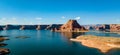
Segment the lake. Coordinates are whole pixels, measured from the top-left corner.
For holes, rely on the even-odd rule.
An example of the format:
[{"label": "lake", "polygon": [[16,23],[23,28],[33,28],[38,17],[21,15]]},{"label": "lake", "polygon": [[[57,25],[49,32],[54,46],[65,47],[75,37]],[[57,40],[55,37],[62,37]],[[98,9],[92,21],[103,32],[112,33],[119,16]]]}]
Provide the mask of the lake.
[{"label": "lake", "polygon": [[[10,51],[11,53],[7,55],[120,55],[120,49],[114,49],[111,51],[107,53],[101,53],[98,49],[92,48],[87,47],[82,45],[81,43],[75,42],[68,40],[71,38],[75,38],[76,36],[83,35],[90,35],[105,36],[110,37],[108,36],[120,37],[120,34],[114,33],[109,33],[97,31],[92,31],[84,33],[76,33],[66,32],[62,33],[56,32],[52,32],[48,30],[3,30],[5,31],[0,31],[0,35],[7,36],[9,36],[7,37],[11,40],[7,40],[3,42],[9,45],[3,47],[3,48],[7,48],[11,50]],[[20,36],[24,36],[29,38],[16,38]]]}]

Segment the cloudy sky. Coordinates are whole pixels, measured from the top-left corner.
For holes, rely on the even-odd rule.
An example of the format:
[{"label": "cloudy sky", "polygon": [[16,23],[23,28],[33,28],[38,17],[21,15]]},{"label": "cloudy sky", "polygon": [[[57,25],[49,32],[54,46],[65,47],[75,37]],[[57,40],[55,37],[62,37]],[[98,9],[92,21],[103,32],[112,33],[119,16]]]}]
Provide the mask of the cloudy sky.
[{"label": "cloudy sky", "polygon": [[84,25],[85,24],[114,24],[112,23],[116,24],[120,24],[120,1],[118,0],[0,0],[0,25],[11,24],[52,24],[54,23],[59,24],[64,23],[70,19],[74,19],[78,20],[79,23]]}]

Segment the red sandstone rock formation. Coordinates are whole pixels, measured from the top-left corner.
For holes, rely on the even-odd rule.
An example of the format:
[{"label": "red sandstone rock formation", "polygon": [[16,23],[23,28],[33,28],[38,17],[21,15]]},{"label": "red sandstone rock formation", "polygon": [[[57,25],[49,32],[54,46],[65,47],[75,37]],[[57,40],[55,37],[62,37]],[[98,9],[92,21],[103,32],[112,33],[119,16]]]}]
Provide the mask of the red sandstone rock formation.
[{"label": "red sandstone rock formation", "polygon": [[120,24],[111,24],[110,27],[110,31],[120,31]]},{"label": "red sandstone rock formation", "polygon": [[66,24],[62,25],[60,29],[61,32],[77,32],[84,31],[88,31],[82,26],[80,26],[76,20],[69,20]]}]

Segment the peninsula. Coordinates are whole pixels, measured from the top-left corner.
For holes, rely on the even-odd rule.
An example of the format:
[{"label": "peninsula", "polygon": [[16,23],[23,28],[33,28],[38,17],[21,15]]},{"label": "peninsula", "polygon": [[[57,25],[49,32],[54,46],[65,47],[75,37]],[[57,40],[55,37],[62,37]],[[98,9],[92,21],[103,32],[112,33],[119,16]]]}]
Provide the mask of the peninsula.
[{"label": "peninsula", "polygon": [[80,43],[85,46],[99,49],[101,52],[105,53],[114,48],[120,48],[120,38],[118,37],[103,37],[90,35],[85,35],[81,36],[78,36],[78,37],[74,39],[69,39],[72,41],[82,42]]}]

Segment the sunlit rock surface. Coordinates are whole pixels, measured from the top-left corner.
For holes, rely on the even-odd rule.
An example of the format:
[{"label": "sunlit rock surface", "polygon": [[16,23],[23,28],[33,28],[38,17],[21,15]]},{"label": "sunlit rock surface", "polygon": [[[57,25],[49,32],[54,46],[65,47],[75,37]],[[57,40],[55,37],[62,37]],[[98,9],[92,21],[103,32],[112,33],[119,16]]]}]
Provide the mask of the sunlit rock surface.
[{"label": "sunlit rock surface", "polygon": [[83,31],[87,31],[89,30],[85,29],[85,27],[79,25],[77,21],[75,20],[69,20],[66,24],[62,25],[58,31],[61,32],[79,32]]},{"label": "sunlit rock surface", "polygon": [[105,53],[114,48],[120,48],[120,38],[116,37],[102,37],[89,35],[83,35],[85,36],[80,36],[74,39],[70,39],[73,41],[81,42],[81,44],[85,46],[99,49],[101,52]]},{"label": "sunlit rock surface", "polygon": [[5,48],[0,48],[0,55],[2,55],[9,54],[10,53],[9,49]]},{"label": "sunlit rock surface", "polygon": [[1,48],[2,47],[8,45],[2,42],[8,39],[3,36],[0,37],[0,55],[10,54],[8,53],[10,53],[9,49],[5,48]]},{"label": "sunlit rock surface", "polygon": [[110,31],[116,31],[120,32],[120,24],[111,24],[110,27]]}]

